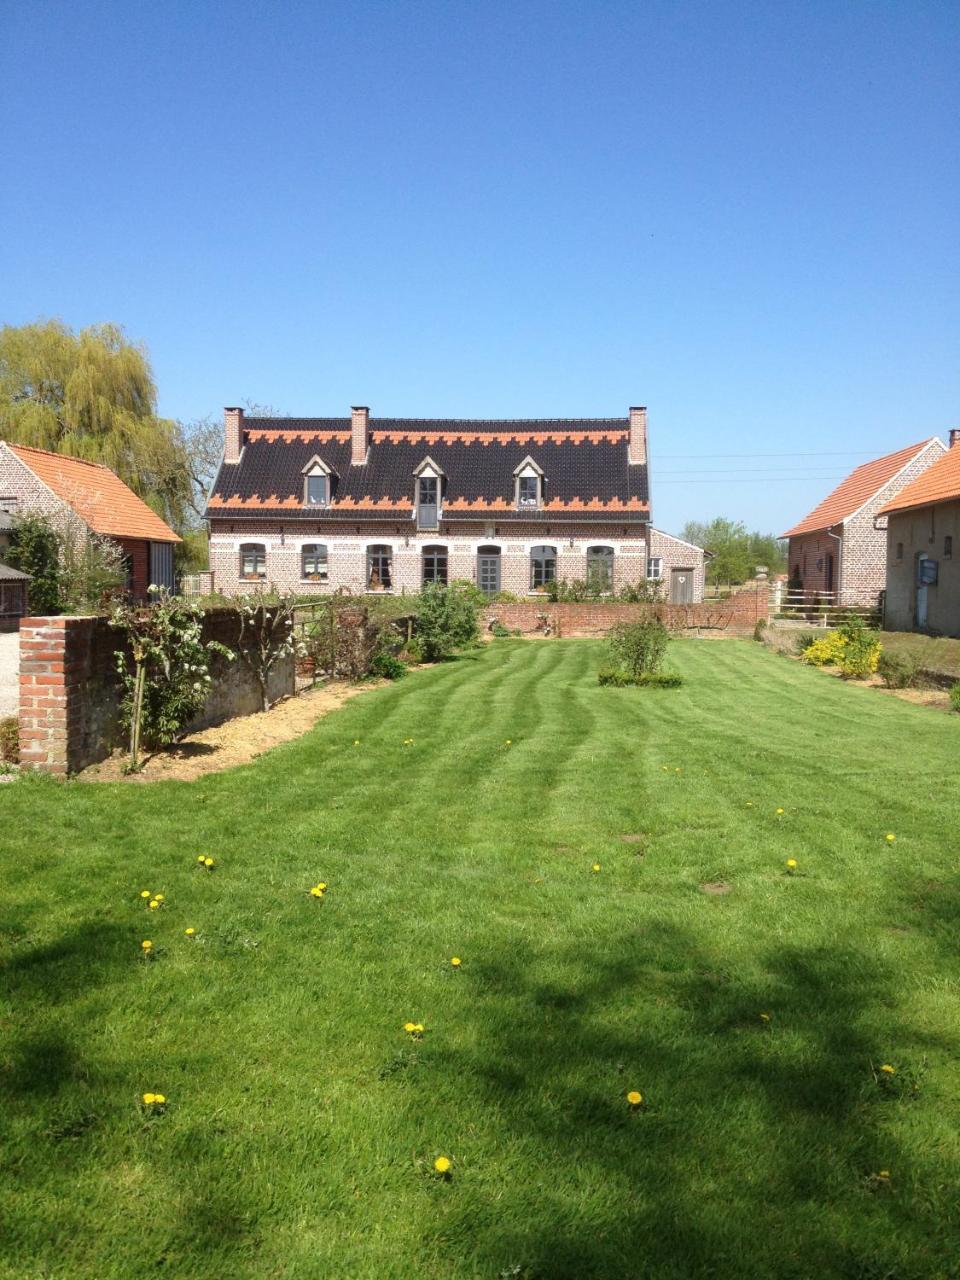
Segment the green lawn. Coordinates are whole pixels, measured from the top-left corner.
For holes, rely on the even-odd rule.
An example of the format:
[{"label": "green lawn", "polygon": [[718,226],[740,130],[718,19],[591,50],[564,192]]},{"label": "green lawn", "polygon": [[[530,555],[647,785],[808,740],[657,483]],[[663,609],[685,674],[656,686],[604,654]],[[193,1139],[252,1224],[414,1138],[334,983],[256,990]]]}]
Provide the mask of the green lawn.
[{"label": "green lawn", "polygon": [[[242,769],[193,784],[95,785],[27,781],[0,789],[0,1276],[28,1280],[339,1278],[841,1277],[900,1280],[960,1275],[960,876],[958,866],[960,720],[850,686],[748,642],[675,642],[669,661],[687,677],[682,690],[599,689],[601,646],[588,641],[504,642],[353,701],[298,741]],[[144,1090],[167,1095],[166,1114],[146,1117],[137,1103]],[[438,1154],[454,1160],[449,1181],[431,1173]],[[142,905],[141,889],[166,895],[157,913]],[[401,1030],[408,1019],[427,1027],[419,1044]],[[648,1105],[632,1112],[624,1094],[640,1089]],[[319,903],[306,892],[320,878],[331,887]],[[143,938],[154,940],[156,960],[139,959]],[[217,859],[211,874],[196,865],[199,851]]]}]

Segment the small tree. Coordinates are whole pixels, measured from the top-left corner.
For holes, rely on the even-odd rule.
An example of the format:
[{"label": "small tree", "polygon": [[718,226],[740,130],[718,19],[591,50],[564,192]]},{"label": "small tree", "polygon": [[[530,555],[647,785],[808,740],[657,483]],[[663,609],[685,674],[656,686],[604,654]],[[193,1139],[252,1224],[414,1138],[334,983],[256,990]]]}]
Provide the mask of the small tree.
[{"label": "small tree", "polygon": [[60,602],[66,613],[96,612],[124,586],[126,575],[122,548],[110,538],[84,529],[71,532],[62,539],[60,563]]},{"label": "small tree", "polygon": [[281,658],[296,656],[301,648],[294,631],[295,596],[287,595],[270,602],[263,593],[252,593],[238,598],[236,602],[240,623],[238,651],[257,679],[261,696],[262,710],[267,711],[270,706],[268,686],[271,672]]},{"label": "small tree", "polygon": [[654,617],[634,623],[623,623],[613,628],[609,635],[608,642],[615,665],[625,670],[634,678],[653,675],[660,671],[669,640],[669,633],[660,619]]},{"label": "small tree", "polygon": [[153,604],[138,606],[123,603],[116,605],[110,619],[111,625],[124,633],[129,649],[114,652],[124,693],[119,711],[130,733],[130,771],[139,770],[141,741],[150,746],[162,746],[173,742],[204,706],[211,682],[209,667],[212,654],[217,652],[232,660],[232,652],[219,642],[202,640],[202,613],[197,603],[159,591]]},{"label": "small tree", "polygon": [[60,536],[48,518],[40,515],[23,515],[14,522],[7,559],[11,566],[31,575],[28,597],[30,611],[36,615],[60,613],[61,589],[60,551],[61,543]]},{"label": "small tree", "polygon": [[454,584],[448,586],[429,584],[425,586],[418,600],[416,612],[416,632],[423,660],[434,661],[446,657],[476,640],[478,633],[477,606],[469,591]]}]

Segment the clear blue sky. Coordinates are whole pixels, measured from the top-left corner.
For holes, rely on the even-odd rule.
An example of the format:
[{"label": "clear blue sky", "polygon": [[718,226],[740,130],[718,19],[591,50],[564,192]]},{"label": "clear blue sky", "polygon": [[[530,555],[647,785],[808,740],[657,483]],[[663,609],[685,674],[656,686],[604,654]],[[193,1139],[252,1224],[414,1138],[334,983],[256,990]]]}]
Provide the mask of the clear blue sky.
[{"label": "clear blue sky", "polygon": [[74,326],[114,320],[150,349],[164,414],[192,419],[248,398],[294,414],[338,414],[366,402],[375,415],[551,416],[622,415],[633,402],[650,406],[655,521],[666,529],[721,513],[773,531],[802,515],[843,472],[866,458],[960,424],[960,178],[960,3],[911,0],[625,3],[172,3],[0,1],[0,86],[4,183],[0,200],[0,323],[59,316]]}]

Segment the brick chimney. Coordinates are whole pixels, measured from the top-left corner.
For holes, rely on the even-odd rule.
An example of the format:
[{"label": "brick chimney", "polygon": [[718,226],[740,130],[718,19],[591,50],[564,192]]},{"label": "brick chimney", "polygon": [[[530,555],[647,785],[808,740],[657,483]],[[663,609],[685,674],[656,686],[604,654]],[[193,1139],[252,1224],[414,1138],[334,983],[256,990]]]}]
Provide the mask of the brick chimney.
[{"label": "brick chimney", "polygon": [[243,446],[243,433],[244,409],[235,407],[226,407],[224,411],[224,462],[229,463],[238,463]]},{"label": "brick chimney", "polygon": [[352,438],[351,443],[351,464],[360,465],[366,463],[368,447],[369,408],[365,406],[352,406],[351,411]]},{"label": "brick chimney", "polygon": [[949,437],[949,446],[951,449],[960,445],[960,428],[955,428],[950,430]]},{"label": "brick chimney", "polygon": [[647,410],[645,406],[629,407],[629,429],[628,462],[632,464],[647,464]]}]

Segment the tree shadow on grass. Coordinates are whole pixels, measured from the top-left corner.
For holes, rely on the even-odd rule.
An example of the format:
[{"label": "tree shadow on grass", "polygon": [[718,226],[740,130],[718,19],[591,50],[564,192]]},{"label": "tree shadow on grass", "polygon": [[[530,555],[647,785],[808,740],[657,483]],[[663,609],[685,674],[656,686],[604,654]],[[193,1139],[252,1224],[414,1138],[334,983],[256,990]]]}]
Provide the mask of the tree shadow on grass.
[{"label": "tree shadow on grass", "polygon": [[[719,972],[688,931],[660,924],[624,939],[613,959],[598,959],[581,947],[559,946],[532,964],[508,955],[485,963],[480,977],[490,1003],[478,1006],[477,1048],[445,1062],[499,1115],[506,1146],[532,1149],[550,1173],[530,1195],[521,1184],[508,1191],[513,1210],[487,1219],[472,1206],[461,1224],[454,1206],[441,1234],[473,1240],[477,1274],[513,1274],[533,1280],[641,1277],[920,1277],[949,1274],[958,1224],[935,1157],[923,1167],[893,1137],[892,1108],[908,1104],[884,1096],[870,1067],[887,1053],[869,1032],[870,1015],[882,1009],[891,1043],[916,1038],[899,1020],[895,974],[850,944],[778,948],[764,955],[751,975]],[[643,1090],[647,1106],[633,1113],[624,1096],[629,1087]],[[509,1016],[487,1021],[494,1000],[509,1002]],[[875,1177],[882,1168],[894,1171],[890,1182]]]}]

